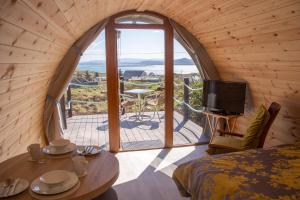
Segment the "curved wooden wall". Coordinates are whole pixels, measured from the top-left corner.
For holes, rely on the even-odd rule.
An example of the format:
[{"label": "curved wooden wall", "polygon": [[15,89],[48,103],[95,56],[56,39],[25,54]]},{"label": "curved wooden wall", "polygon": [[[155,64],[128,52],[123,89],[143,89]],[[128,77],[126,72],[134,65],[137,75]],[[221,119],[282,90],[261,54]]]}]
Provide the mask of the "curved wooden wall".
[{"label": "curved wooden wall", "polygon": [[[103,18],[122,11],[136,9],[140,11],[148,10],[160,13],[173,19],[184,26],[196,36],[206,48],[217,66],[222,78],[226,80],[244,80],[248,82],[250,87],[247,105],[249,112],[262,103],[268,105],[273,101],[277,101],[282,105],[282,109],[271,130],[267,146],[291,142],[300,137],[300,13],[300,0],[246,0],[242,1],[236,0],[155,0],[24,0],[5,0],[0,2],[0,126],[0,161],[25,151],[28,144],[41,140],[43,107],[48,84],[58,63],[72,43],[94,24]],[[244,118],[240,119],[238,130],[243,131],[248,124],[249,114]]]}]

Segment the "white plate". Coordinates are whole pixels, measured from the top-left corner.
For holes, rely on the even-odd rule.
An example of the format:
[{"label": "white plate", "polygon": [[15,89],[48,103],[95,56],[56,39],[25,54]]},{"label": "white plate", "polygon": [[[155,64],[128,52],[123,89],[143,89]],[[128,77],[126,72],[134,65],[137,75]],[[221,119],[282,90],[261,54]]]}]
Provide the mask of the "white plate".
[{"label": "white plate", "polygon": [[[103,150],[98,146],[77,146],[77,153],[80,155],[86,155],[84,156],[89,155],[94,155],[99,153]],[[91,147],[93,148],[91,152],[88,153],[84,150],[87,150],[87,147]]]},{"label": "white plate", "polygon": [[42,195],[35,193],[30,190],[29,189],[29,194],[34,198],[32,199],[41,200],[59,200],[57,199],[61,200],[70,199],[70,196],[76,192],[80,187],[80,180],[74,187],[69,190],[65,192],[54,195]]},{"label": "white plate", "polygon": [[40,181],[47,184],[58,184],[63,182],[67,180],[68,179],[69,179],[68,173],[65,172],[65,170],[55,170],[48,172],[44,174],[40,177]]},{"label": "white plate", "polygon": [[48,146],[44,147],[43,150],[44,153],[52,155],[57,155],[69,153],[75,150],[76,149],[76,145],[72,143],[70,143],[67,147],[61,150],[55,149],[54,147]]},{"label": "white plate", "polygon": [[46,184],[40,181],[40,177],[36,178],[31,184],[31,190],[35,193],[43,195],[52,195],[62,193],[67,191],[74,187],[78,182],[79,180],[77,176],[74,172],[65,171],[65,173],[67,173],[69,177],[70,178],[61,183],[57,184]]},{"label": "white plate", "polygon": [[5,196],[5,192],[4,194],[3,191],[4,187],[3,189],[4,182],[1,182],[0,185],[0,198],[14,196],[18,194],[19,194],[27,189],[29,185],[29,182],[27,180],[19,178],[19,180],[15,187],[14,192],[10,191],[10,193],[6,195]]}]

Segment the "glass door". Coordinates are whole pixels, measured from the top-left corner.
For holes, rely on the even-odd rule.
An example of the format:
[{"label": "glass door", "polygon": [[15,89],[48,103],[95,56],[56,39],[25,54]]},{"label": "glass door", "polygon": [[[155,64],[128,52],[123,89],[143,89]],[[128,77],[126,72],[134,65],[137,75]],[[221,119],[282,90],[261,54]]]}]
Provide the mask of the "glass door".
[{"label": "glass door", "polygon": [[174,81],[174,105],[173,122],[174,130],[173,142],[174,146],[184,145],[201,144],[209,142],[209,133],[204,132],[205,126],[205,118],[202,114],[203,109],[202,104],[203,81],[201,77],[198,69],[194,63],[192,59],[183,46],[174,38],[174,75],[173,73]]},{"label": "glass door", "polygon": [[108,124],[107,93],[106,73],[105,62],[105,31],[102,31],[99,35],[83,53],[78,64],[67,89],[61,101],[62,109],[62,119],[64,131],[63,137],[69,140],[79,146],[90,146],[88,145],[98,146],[103,149],[109,150]]},{"label": "glass door", "polygon": [[164,31],[153,29],[117,29],[117,53],[119,80],[119,94],[120,98],[119,102],[120,112],[120,150],[135,150],[156,148],[160,148],[164,147],[165,141],[164,127],[165,118],[164,120],[165,113],[164,109],[165,83],[164,48]]},{"label": "glass door", "polygon": [[139,13],[113,17],[108,23],[106,27],[106,49],[108,96],[108,112],[109,126],[110,150],[116,152],[122,149],[129,150],[159,148],[173,146],[173,30],[167,18],[159,17],[152,14],[146,15]]}]

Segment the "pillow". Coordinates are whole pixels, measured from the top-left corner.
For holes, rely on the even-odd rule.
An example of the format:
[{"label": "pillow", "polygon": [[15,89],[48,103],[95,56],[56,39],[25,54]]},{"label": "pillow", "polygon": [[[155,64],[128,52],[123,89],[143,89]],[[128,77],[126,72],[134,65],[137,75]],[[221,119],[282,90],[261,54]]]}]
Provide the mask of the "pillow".
[{"label": "pillow", "polygon": [[243,142],[242,147],[245,149],[257,148],[259,141],[259,139],[263,131],[264,127],[268,121],[270,117],[270,115],[267,109],[262,105],[258,108],[258,109],[255,116],[254,117],[251,121],[249,126],[246,131]]},{"label": "pillow", "polygon": [[[214,136],[211,142],[208,146],[209,147],[207,151],[206,152],[211,155],[216,154],[228,153],[233,152],[240,150],[242,150],[242,142],[243,140],[236,137],[230,137],[218,136]],[[217,146],[221,146],[228,147],[230,148],[221,148]]]}]

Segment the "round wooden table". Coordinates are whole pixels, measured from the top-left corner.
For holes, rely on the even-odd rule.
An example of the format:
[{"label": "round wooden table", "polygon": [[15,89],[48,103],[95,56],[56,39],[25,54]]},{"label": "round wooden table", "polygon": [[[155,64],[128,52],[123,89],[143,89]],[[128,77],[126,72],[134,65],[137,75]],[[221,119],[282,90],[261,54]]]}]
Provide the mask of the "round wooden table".
[{"label": "round wooden table", "polygon": [[[62,199],[68,199],[89,200],[94,198],[100,195],[110,188],[117,179],[119,174],[119,164],[117,158],[111,153],[104,151],[100,153],[101,154],[86,157],[89,163],[88,166],[88,174],[84,177],[80,178],[80,186],[78,190],[66,198]],[[45,163],[30,162],[28,159],[30,157],[28,153],[25,153],[0,163],[0,176],[1,182],[7,178],[22,178],[28,180],[30,184],[34,179],[40,176],[46,172],[53,170],[61,169],[65,170],[74,171],[71,158],[73,158],[71,154],[60,156],[53,156],[45,155],[46,161]],[[24,200],[35,199],[29,194],[30,188],[27,190],[20,194],[13,197],[7,198],[8,199]]]}]

